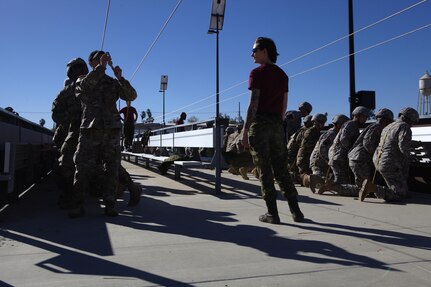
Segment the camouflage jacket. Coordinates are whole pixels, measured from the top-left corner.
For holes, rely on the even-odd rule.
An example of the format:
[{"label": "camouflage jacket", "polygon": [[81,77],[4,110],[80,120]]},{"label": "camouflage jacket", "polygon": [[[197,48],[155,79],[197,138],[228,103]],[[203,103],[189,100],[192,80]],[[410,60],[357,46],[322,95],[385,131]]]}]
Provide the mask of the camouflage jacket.
[{"label": "camouflage jacket", "polygon": [[405,171],[405,168],[408,167],[410,158],[410,152],[412,148],[412,132],[410,126],[406,123],[400,120],[398,120],[385,127],[382,131],[379,144],[374,153],[373,158],[373,162],[378,170],[384,170],[388,171],[391,170],[395,172]]},{"label": "camouflage jacket", "polygon": [[297,164],[298,166],[306,164],[308,166],[309,166],[310,158],[312,152],[314,148],[320,137],[321,132],[319,128],[315,126],[306,129],[299,149],[298,151],[297,160]]},{"label": "camouflage jacket", "polygon": [[332,161],[348,161],[348,153],[351,148],[359,136],[359,122],[351,120],[343,124],[339,132],[335,138],[333,143],[330,148],[328,153],[329,159],[329,163],[331,166]]},{"label": "camouflage jacket", "polygon": [[120,80],[115,79],[105,74],[105,68],[99,65],[94,70],[89,72],[86,76],[79,78],[76,83],[76,96],[80,99],[82,106],[82,113],[81,128],[112,129],[121,128],[120,116],[116,106],[116,101],[120,98],[126,101],[132,101],[136,99],[137,95],[135,90],[128,81],[123,78]]},{"label": "camouflage jacket", "polygon": [[304,126],[303,126],[291,136],[289,140],[287,146],[289,162],[290,161],[293,159],[296,159],[296,157],[302,141],[303,139],[304,134],[307,128]]},{"label": "camouflage jacket", "polygon": [[55,144],[61,146],[68,133],[71,128],[74,129],[75,127],[79,128],[79,124],[81,119],[81,105],[79,100],[75,96],[75,83],[73,82],[65,87],[57,96],[54,101],[52,105],[52,119],[56,124],[56,128],[54,138]]},{"label": "camouflage jacket", "polygon": [[371,161],[375,150],[379,144],[380,136],[382,131],[382,127],[380,123],[377,122],[370,125],[362,131],[358,138],[355,142],[348,155],[349,160],[356,161],[364,162]]},{"label": "camouflage jacket", "polygon": [[302,115],[300,111],[292,110],[291,111],[287,111],[285,115],[285,119],[283,124],[285,129],[286,137],[287,140],[289,140],[291,136],[301,128],[301,123]]},{"label": "camouflage jacket", "polygon": [[310,165],[311,167],[316,166],[322,166],[327,165],[329,161],[328,154],[329,149],[333,142],[338,132],[334,127],[333,127],[320,136],[320,137],[314,148],[310,157]]}]

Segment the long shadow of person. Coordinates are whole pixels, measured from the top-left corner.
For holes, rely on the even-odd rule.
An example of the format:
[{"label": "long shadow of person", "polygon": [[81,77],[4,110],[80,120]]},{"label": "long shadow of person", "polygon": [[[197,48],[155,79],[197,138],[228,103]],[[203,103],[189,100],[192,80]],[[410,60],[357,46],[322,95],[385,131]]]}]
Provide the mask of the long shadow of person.
[{"label": "long shadow of person", "polygon": [[237,220],[233,218],[234,213],[208,210],[186,207],[176,206],[160,200],[147,198],[145,211],[141,214],[137,213],[135,218],[118,217],[111,220],[112,223],[144,230],[184,236],[214,241],[233,243],[239,246],[252,248],[263,252],[272,257],[324,264],[336,264],[346,266],[359,266],[388,269],[386,264],[370,257],[352,253],[344,249],[327,242],[315,240],[299,239],[295,240],[279,236],[270,228],[242,224],[238,225],[231,225]]}]

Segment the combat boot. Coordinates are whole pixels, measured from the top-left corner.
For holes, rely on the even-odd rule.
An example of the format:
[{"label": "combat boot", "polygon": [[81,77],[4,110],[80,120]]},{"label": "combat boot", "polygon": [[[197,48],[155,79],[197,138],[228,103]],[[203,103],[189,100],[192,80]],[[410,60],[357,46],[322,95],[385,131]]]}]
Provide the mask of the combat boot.
[{"label": "combat boot", "polygon": [[300,176],[302,183],[303,186],[306,187],[310,187],[310,178],[308,174],[301,174]]},{"label": "combat boot", "polygon": [[280,220],[277,207],[277,203],[276,200],[272,200],[274,201],[265,201],[266,203],[267,208],[268,212],[260,216],[259,217],[259,221],[268,223],[273,224],[280,224]]},{"label": "combat boot", "polygon": [[228,170],[228,172],[234,175],[239,175],[239,173],[237,169],[233,167],[230,167]]},{"label": "combat boot", "polygon": [[323,184],[324,183],[322,178],[319,176],[315,174],[311,174],[309,177],[309,183],[311,191],[314,193],[316,192],[316,187],[318,187],[320,188]]},{"label": "combat boot", "polygon": [[130,196],[129,199],[128,206],[136,206],[140,202],[141,194],[141,187],[137,184],[133,182],[132,182],[128,185],[129,195]]},{"label": "combat boot", "polygon": [[376,193],[377,189],[377,187],[371,180],[367,179],[365,179],[359,192],[359,195],[360,201],[364,201],[364,200],[368,195],[372,193]]},{"label": "combat boot", "polygon": [[254,178],[259,179],[259,172],[256,167],[252,170],[252,174],[256,177]]},{"label": "combat boot", "polygon": [[325,183],[321,185],[318,191],[318,194],[322,194],[326,191],[331,191],[333,188],[335,184],[331,179],[328,179]]},{"label": "combat boot", "polygon": [[249,180],[247,173],[247,168],[243,167],[241,167],[240,169],[239,167],[239,172],[241,175],[243,179],[248,180]]},{"label": "combat boot", "polygon": [[299,207],[297,199],[297,196],[293,196],[295,197],[291,197],[287,198],[288,203],[290,211],[292,215],[293,220],[296,222],[301,222],[304,220],[304,216]]}]

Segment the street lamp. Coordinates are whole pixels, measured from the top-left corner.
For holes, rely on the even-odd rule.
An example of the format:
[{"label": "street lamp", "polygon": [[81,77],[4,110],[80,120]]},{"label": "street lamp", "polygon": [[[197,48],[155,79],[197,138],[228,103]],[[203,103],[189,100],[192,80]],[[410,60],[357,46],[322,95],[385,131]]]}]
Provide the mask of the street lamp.
[{"label": "street lamp", "polygon": [[214,156],[215,162],[215,192],[220,194],[221,188],[221,149],[220,145],[221,139],[220,131],[219,108],[219,30],[222,30],[225,10],[226,0],[213,0],[211,13],[210,24],[208,32],[210,34],[216,34],[216,106],[215,127],[215,131],[216,139]]},{"label": "street lamp", "polygon": [[161,78],[160,88],[159,92],[162,92],[163,94],[163,127],[165,127],[165,91],[167,90],[168,76],[166,75],[162,75]]}]

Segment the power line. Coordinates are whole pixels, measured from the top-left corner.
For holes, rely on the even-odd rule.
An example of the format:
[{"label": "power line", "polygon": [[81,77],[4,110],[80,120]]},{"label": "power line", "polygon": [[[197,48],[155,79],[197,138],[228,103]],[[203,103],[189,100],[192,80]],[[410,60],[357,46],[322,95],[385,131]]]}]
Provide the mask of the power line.
[{"label": "power line", "polygon": [[366,30],[372,27],[385,21],[401,14],[411,9],[428,1],[429,0],[423,0],[411,6],[410,6],[395,13],[382,19],[377,21],[362,28],[352,33],[340,38],[326,44],[320,47],[308,52],[289,61],[280,65],[280,67],[287,65],[314,53],[332,45],[351,36]]},{"label": "power line", "polygon": [[[387,20],[399,15],[428,1],[429,0],[423,0],[416,3],[373,23],[366,26],[352,33],[328,43],[320,47],[308,52],[285,63],[280,65],[281,67],[296,61],[314,53],[332,45],[338,42],[347,38],[351,35],[355,35]],[[404,34],[385,41],[367,48],[360,51],[355,52],[354,54],[359,53],[386,43],[423,29],[428,27],[426,26],[419,28]],[[291,78],[333,63],[350,56],[351,55],[347,55],[318,66],[311,68],[307,70],[294,75],[289,77]],[[215,96],[215,94],[214,94],[202,99],[171,112],[172,113],[178,112],[184,109],[202,102],[211,98]],[[245,80],[226,89],[220,92],[221,94],[230,90],[236,87],[248,82],[248,80]],[[201,107],[195,110],[200,110],[207,107],[213,106],[214,104]],[[242,93],[233,97],[229,98],[230,99],[236,98],[243,95],[245,93]],[[221,101],[224,102],[225,100]]]},{"label": "power line", "polygon": [[293,75],[289,78],[293,78],[299,75],[315,70],[333,63],[338,61],[349,57],[349,56],[358,54],[382,45],[393,41],[409,35],[419,31],[430,27],[431,23],[415,29],[400,35],[391,38],[380,42],[363,49],[359,50],[354,53],[343,56],[325,63],[314,67],[303,71]]},{"label": "power line", "polygon": [[104,28],[102,36],[101,50],[103,50],[105,37],[106,33],[107,26],[109,13],[110,7],[110,0],[108,0],[108,2],[106,14],[105,19]]},{"label": "power line", "polygon": [[[360,50],[359,50],[352,54],[353,55],[358,54],[377,47],[388,43],[401,38],[422,30],[431,27],[431,23],[415,29],[397,36],[391,38],[380,42]],[[327,62],[308,69],[298,73],[291,76],[289,76],[289,78],[293,78],[295,77],[306,73],[323,67],[341,60],[347,58],[352,55],[349,54],[344,56],[343,56]],[[239,97],[248,94],[248,92],[244,92],[239,94],[223,100],[220,102],[225,102]],[[194,112],[202,109],[211,107],[215,105],[214,103],[208,105],[200,107],[194,110],[188,111],[190,112]],[[190,104],[186,107],[191,106]]]},{"label": "power line", "polygon": [[153,42],[140,62],[138,66],[132,75],[130,79],[130,81],[132,81],[135,75],[140,68],[146,58],[151,51],[169,22],[177,10],[182,1],[183,0],[179,0],[177,4],[165,23],[161,29]]}]

